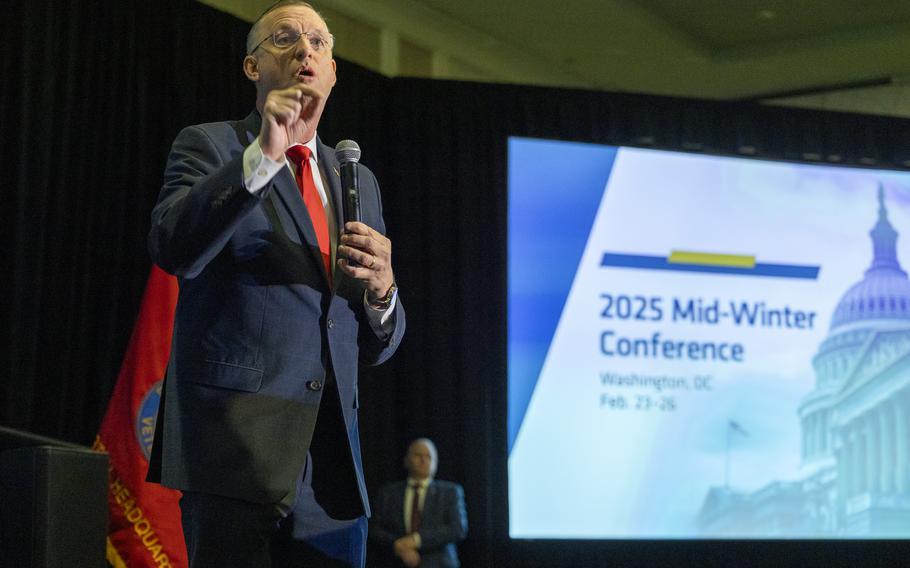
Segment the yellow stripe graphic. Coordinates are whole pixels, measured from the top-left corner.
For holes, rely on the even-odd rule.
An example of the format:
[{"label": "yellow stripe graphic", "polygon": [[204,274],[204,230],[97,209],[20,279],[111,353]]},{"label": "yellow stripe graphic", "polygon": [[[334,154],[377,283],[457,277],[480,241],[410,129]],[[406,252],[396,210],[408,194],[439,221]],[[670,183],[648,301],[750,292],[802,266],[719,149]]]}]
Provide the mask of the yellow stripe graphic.
[{"label": "yellow stripe graphic", "polygon": [[668,262],[675,264],[683,264],[730,267],[741,268],[754,268],[756,263],[755,255],[743,255],[723,254],[673,250],[668,258]]}]

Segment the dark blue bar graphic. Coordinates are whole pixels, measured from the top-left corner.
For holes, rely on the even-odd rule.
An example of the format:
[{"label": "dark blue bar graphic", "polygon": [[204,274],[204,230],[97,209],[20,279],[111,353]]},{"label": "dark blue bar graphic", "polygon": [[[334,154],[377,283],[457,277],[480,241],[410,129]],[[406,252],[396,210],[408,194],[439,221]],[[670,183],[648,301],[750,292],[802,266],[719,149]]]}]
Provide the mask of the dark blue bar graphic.
[{"label": "dark blue bar graphic", "polygon": [[604,253],[601,263],[602,267],[616,267],[706,273],[713,273],[737,275],[805,279],[815,280],[821,267],[817,266],[776,264],[757,263],[753,268],[730,267],[724,266],[678,263],[670,263],[665,257],[611,253]]}]

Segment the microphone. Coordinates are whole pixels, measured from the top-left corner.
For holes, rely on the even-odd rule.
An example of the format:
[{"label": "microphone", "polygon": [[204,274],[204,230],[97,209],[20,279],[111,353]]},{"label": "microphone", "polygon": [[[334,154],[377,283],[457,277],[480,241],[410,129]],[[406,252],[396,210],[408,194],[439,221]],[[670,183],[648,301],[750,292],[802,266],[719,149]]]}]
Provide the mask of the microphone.
[{"label": "microphone", "polygon": [[340,165],[340,174],[342,186],[343,208],[343,218],[345,223],[352,221],[362,221],[360,203],[359,168],[359,161],[361,154],[360,146],[353,140],[342,140],[335,146],[335,155]]}]

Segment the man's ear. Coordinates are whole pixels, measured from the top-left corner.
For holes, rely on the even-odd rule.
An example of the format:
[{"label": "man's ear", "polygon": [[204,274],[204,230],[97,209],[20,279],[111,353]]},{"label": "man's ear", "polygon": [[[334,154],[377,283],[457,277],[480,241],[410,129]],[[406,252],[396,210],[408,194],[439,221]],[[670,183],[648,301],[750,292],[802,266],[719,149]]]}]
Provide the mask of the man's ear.
[{"label": "man's ear", "polygon": [[252,55],[247,55],[243,61],[243,70],[248,79],[254,82],[258,81],[260,76],[258,68],[258,60]]}]

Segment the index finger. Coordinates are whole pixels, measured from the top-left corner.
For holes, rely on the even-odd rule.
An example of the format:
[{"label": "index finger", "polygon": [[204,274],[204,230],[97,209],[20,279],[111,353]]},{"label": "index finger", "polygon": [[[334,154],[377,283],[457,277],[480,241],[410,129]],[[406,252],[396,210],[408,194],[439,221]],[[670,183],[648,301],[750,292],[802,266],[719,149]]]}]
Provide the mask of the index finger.
[{"label": "index finger", "polygon": [[355,234],[366,236],[374,236],[374,232],[372,228],[365,224],[361,222],[355,221],[350,221],[345,223],[344,228],[345,232]]},{"label": "index finger", "polygon": [[304,84],[297,84],[286,88],[274,91],[278,95],[290,97],[299,100],[303,97],[314,97],[318,95],[318,92],[311,86]]},{"label": "index finger", "polygon": [[317,89],[310,85],[303,83],[298,83],[290,88],[297,90],[300,94],[300,96],[306,97],[317,98],[321,97],[321,93]]}]

